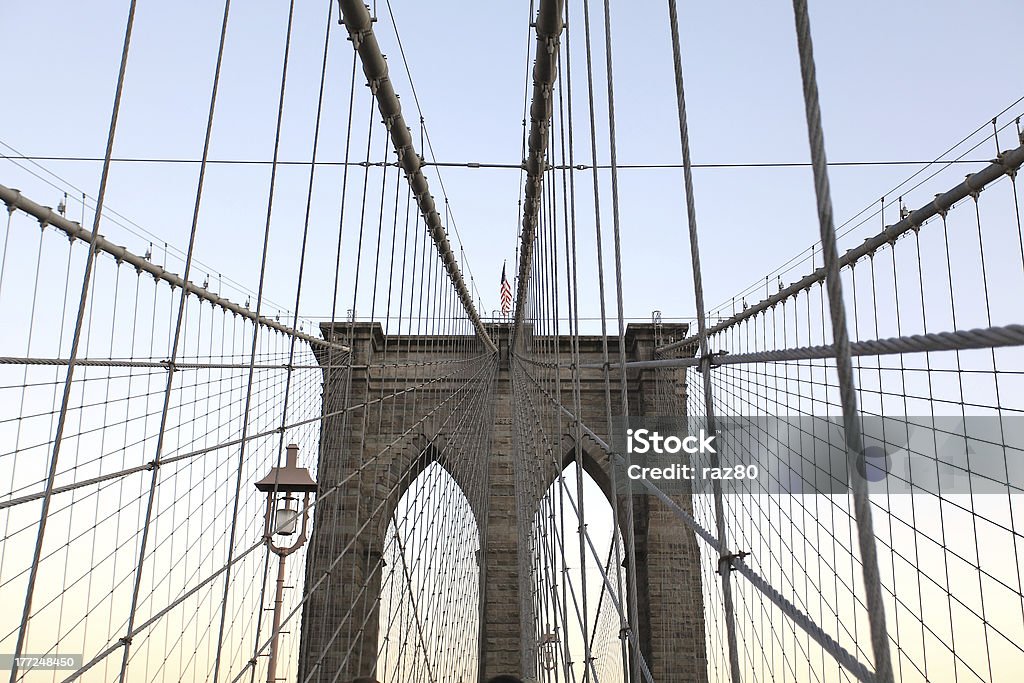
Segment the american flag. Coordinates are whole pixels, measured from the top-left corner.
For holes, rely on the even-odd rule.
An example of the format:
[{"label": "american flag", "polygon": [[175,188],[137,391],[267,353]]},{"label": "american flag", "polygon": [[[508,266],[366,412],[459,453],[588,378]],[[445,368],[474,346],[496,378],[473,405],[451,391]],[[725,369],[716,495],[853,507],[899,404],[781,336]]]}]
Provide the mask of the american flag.
[{"label": "american flag", "polygon": [[503,268],[502,273],[500,287],[501,311],[504,316],[508,316],[510,314],[512,306],[512,294],[511,287],[507,279],[506,272],[506,264],[503,264]]}]

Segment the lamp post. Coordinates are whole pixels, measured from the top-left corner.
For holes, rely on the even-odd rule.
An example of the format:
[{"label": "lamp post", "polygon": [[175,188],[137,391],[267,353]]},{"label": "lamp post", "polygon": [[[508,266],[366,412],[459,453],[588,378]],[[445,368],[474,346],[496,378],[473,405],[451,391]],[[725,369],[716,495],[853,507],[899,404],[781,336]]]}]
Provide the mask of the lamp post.
[{"label": "lamp post", "polygon": [[559,637],[548,630],[541,638],[539,642],[539,646],[542,666],[545,670],[550,671],[554,670],[557,664]]},{"label": "lamp post", "polygon": [[[308,506],[310,494],[317,490],[317,484],[309,474],[308,469],[299,467],[297,462],[299,447],[295,444],[289,444],[286,448],[286,463],[284,467],[275,467],[261,480],[254,485],[258,490],[267,494],[264,537],[269,549],[279,557],[271,645],[267,677],[267,683],[275,683],[284,584],[286,557],[301,547],[307,539]],[[284,544],[290,536],[296,536],[290,545],[275,543],[275,537],[280,538]],[[297,507],[298,493],[302,494],[301,510]],[[301,514],[301,527],[298,521]]]}]

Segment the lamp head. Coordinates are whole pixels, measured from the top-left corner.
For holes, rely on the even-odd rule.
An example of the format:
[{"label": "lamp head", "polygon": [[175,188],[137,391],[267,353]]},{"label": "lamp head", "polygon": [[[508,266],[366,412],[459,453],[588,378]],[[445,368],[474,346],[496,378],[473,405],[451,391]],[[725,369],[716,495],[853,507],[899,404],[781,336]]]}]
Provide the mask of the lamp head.
[{"label": "lamp head", "polygon": [[307,468],[299,467],[297,463],[298,453],[298,445],[292,443],[286,447],[287,457],[285,467],[275,467],[261,480],[254,484],[259,491],[267,493],[312,493],[317,491],[317,483],[310,475]]}]

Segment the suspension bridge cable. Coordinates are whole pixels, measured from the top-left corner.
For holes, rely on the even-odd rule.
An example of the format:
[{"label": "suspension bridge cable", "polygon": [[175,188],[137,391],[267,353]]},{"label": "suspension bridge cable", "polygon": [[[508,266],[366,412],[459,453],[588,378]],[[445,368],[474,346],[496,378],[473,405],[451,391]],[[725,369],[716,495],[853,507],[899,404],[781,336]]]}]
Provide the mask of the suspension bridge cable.
[{"label": "suspension bridge cable", "polygon": [[[59,190],[72,189],[81,194],[80,204],[82,211],[82,219],[77,225],[83,225],[88,200],[95,200],[93,197],[68,180],[36,162],[33,157],[21,154],[10,145],[0,139],[0,145],[16,153],[12,155],[0,155],[0,157],[8,160],[51,187]],[[131,234],[142,239],[154,240],[158,243],[163,243],[165,249],[183,259],[184,253],[168,244],[163,238],[151,232],[135,221],[104,203],[105,223],[119,226]],[[256,294],[231,278],[218,273],[218,281],[227,282],[239,293],[252,295]],[[60,182],[60,185],[46,178],[40,173],[32,170],[25,165],[17,163],[19,158],[28,160],[41,171]],[[51,222],[58,225],[58,219],[64,219],[64,215],[53,212],[47,207],[42,207],[52,214]],[[207,270],[208,273],[217,270],[193,257],[193,263]],[[202,164],[202,159],[189,160],[190,164]],[[268,299],[267,304],[280,308],[277,304]],[[217,160],[207,160],[207,165],[216,164]],[[98,157],[90,160],[100,162],[104,159]],[[112,157],[111,162],[117,162],[119,157]],[[105,242],[101,234],[101,245]],[[269,160],[263,164],[269,165]],[[90,234],[86,230],[85,235]]]},{"label": "suspension bridge cable", "polygon": [[[1024,163],[1024,143],[1020,147],[1004,152],[998,160],[976,173],[968,175],[964,181],[947,191],[938,195],[930,202],[913,211],[909,211],[900,221],[888,226],[880,233],[867,239],[862,244],[837,257],[838,267],[846,267],[875,252],[882,246],[894,243],[899,237],[920,227],[936,216],[941,216],[959,202],[1005,176],[1015,174]],[[822,266],[811,273],[760,302],[751,306],[708,328],[708,335],[722,331],[765,310],[827,278],[827,270]],[[682,348],[696,341],[696,336],[692,335],[659,348],[659,352],[664,353]]]},{"label": "suspension bridge cable", "polygon": [[[998,128],[995,135],[989,136],[976,143],[953,158],[948,158],[950,154],[966,143],[974,136],[986,128],[986,124],[982,124],[931,160],[919,162],[923,167],[883,194],[880,210],[867,214],[879,204],[875,201],[866,206],[838,227],[837,238],[841,239],[863,225],[872,218],[882,216],[884,226],[885,198],[897,195],[901,197],[919,188],[936,177],[943,170],[953,165],[970,164],[997,163],[1000,159],[993,160],[987,159],[969,160],[964,157],[978,149],[990,138],[997,138]],[[816,242],[768,274],[769,278],[787,271],[801,259],[803,254],[809,250],[813,253],[821,242]],[[993,120],[1005,114],[1024,101],[1023,95],[997,113]],[[926,171],[936,165],[942,166],[910,186],[909,183]],[[741,297],[761,286],[760,281],[742,290],[737,296]],[[842,165],[826,159],[824,163],[828,166]],[[803,162],[803,166],[810,166],[812,162]],[[1002,129],[1010,126],[1009,120]],[[724,303],[717,308],[725,307]]]},{"label": "suspension bridge cable", "polygon": [[340,0],[344,20],[355,48],[359,55],[386,124],[399,159],[416,196],[418,203],[438,252],[442,258],[449,277],[453,281],[478,333],[490,349],[495,348],[477,312],[473,301],[460,272],[432,198],[410,135],[405,123],[401,108],[387,75],[387,66],[373,33],[371,17],[362,2],[356,1]]},{"label": "suspension bridge cable", "polygon": [[[242,418],[241,436],[243,440],[239,447],[228,546],[228,561],[233,557],[239,517],[239,502],[243,473],[243,464],[246,453],[245,438],[249,429],[253,387],[255,376],[255,363],[259,339],[258,331],[254,329],[251,342],[250,359]],[[294,18],[295,0],[290,0],[285,35],[278,100],[273,157],[277,158],[280,149],[285,97]],[[263,305],[263,296],[268,258],[269,242],[278,168],[275,163],[271,168],[267,204],[256,304],[257,315]],[[213,673],[214,683],[218,683],[222,660],[225,630],[228,616],[228,595],[232,577],[229,569],[224,576],[219,625]]]},{"label": "suspension bridge cable", "polygon": [[[436,162],[436,157],[425,121],[424,115],[413,80],[409,63],[400,35],[390,0],[385,0],[395,35],[396,41],[417,110],[420,114],[421,129],[426,146],[430,153],[431,161],[422,160],[423,165],[443,166]],[[437,173],[437,178],[445,203],[446,223],[451,225],[456,237],[460,243],[460,253],[462,250],[463,240],[453,216],[450,212],[448,195],[441,174]],[[465,269],[470,276],[471,282],[475,282],[471,269],[466,262]],[[474,291],[479,297],[479,290]]]},{"label": "suspension bridge cable", "polygon": [[[952,165],[985,163],[988,158],[966,159],[962,158],[946,159],[941,157],[934,159],[906,159],[827,161],[828,167],[923,166],[938,164]],[[753,162],[708,162],[691,164],[691,169],[708,169],[811,168],[811,162],[767,161]],[[444,161],[424,160],[422,165],[448,168],[523,170],[523,163],[506,162]],[[278,161],[280,166],[341,167],[347,165],[363,167],[399,167],[399,162],[379,161],[367,161],[350,162],[326,160],[308,161],[295,159]],[[0,154],[0,159],[32,161],[101,162],[103,157],[67,155],[29,155],[16,153],[12,154]],[[115,163],[164,164],[200,164],[202,159],[155,157],[114,157],[111,161]],[[620,163],[615,167],[619,170],[664,170],[683,169],[683,164],[670,162],[658,163],[641,163]],[[212,165],[271,165],[271,160],[253,159],[211,159],[206,162]],[[559,164],[549,164],[546,168],[551,170],[578,171],[592,170],[592,164],[563,163]],[[611,168],[608,164],[600,164],[595,167],[604,171]]]},{"label": "suspension bridge cable", "polygon": [[[583,7],[587,84],[590,147],[591,151],[596,251],[596,259],[601,325],[601,358],[604,363],[608,363],[609,357],[604,274],[599,176],[596,166],[598,161],[596,119],[590,22],[589,0],[583,0]],[[606,368],[602,374],[605,411],[605,416],[609,427],[612,422],[610,373]],[[620,638],[623,673],[624,680],[632,680],[626,638]],[[618,536],[613,534],[613,545],[615,549],[615,565],[622,566],[623,549]],[[620,609],[619,613],[620,633],[635,633],[626,616]],[[612,505],[613,528],[619,529],[619,513],[616,505]],[[624,594],[622,587],[620,574],[616,571],[616,594],[620,596]],[[611,476],[612,491],[617,495],[618,485],[615,473],[612,469]],[[628,545],[629,539],[623,539],[623,544]],[[627,534],[631,533],[630,525],[627,525]],[[634,657],[641,655],[634,651]]]},{"label": "suspension bridge cable", "polygon": [[836,368],[841,396],[846,440],[848,449],[847,460],[858,529],[858,539],[868,603],[876,679],[882,683],[890,683],[893,679],[885,612],[880,580],[871,509],[866,482],[858,473],[858,459],[863,457],[863,442],[854,381],[835,232],[825,153],[812,44],[806,0],[793,0],[813,169],[823,256],[831,318],[833,340],[836,351]]},{"label": "suspension bridge cable", "polygon": [[17,679],[18,659],[22,656],[29,625],[36,581],[39,568],[38,563],[42,550],[50,502],[50,496],[56,475],[63,432],[66,421],[75,368],[74,361],[77,357],[91,282],[96,250],[94,244],[98,234],[109,175],[110,165],[124,84],[135,14],[136,2],[132,0],[129,8],[112,111],[109,124],[104,162],[99,185],[97,205],[92,227],[89,256],[86,263],[70,355],[71,362],[68,366],[50,460],[46,489],[48,494],[44,495],[22,615],[17,637],[11,669],[10,682],[15,683]]},{"label": "suspension bridge cable", "polygon": [[[707,328],[699,245],[699,240],[691,162],[677,9],[675,0],[668,0],[680,143],[683,161],[684,189],[687,212],[687,220],[696,317],[698,329],[698,344],[701,360],[710,359],[707,337]],[[722,593],[730,664],[730,678],[735,683],[741,680],[731,579],[731,562],[725,562],[721,574]],[[723,558],[731,555],[726,523],[721,480],[713,482],[713,491],[717,534]],[[718,433],[712,388],[710,363],[704,362],[701,367],[705,411],[704,418],[709,434],[716,438]],[[623,352],[620,356],[620,371],[625,382],[625,357]],[[711,467],[721,466],[716,452],[710,458]]]},{"label": "suspension bridge cable", "polygon": [[[126,679],[130,652],[130,634],[134,626],[150,529],[159,480],[161,461],[163,454],[174,375],[174,365],[178,356],[185,314],[187,291],[182,289],[180,296],[169,357],[161,412],[149,486],[149,492],[133,587],[121,664],[118,680],[122,683]],[[207,166],[204,161],[208,157],[212,136],[212,132],[229,18],[230,0],[225,0],[215,68],[208,112],[202,156],[204,162],[200,166],[187,251],[182,279],[187,283],[191,270]]]},{"label": "suspension bridge cable", "polygon": [[[563,171],[562,178],[563,202],[563,217],[567,286],[568,293],[567,300],[571,363],[580,365],[579,314],[579,286],[576,259],[577,250],[576,229],[576,194],[574,174]],[[586,528],[586,520],[583,490],[583,474],[582,432],[579,418],[572,423],[574,439],[573,456],[577,469],[576,486],[576,496],[579,509],[578,520],[578,552],[581,559],[580,569],[580,589],[582,608],[581,628],[584,638],[584,683],[589,683],[592,676],[595,683],[600,683],[595,667],[593,648],[594,638],[585,636],[589,632],[588,578],[587,563],[581,560],[585,557],[585,547],[582,530]],[[566,32],[563,71],[561,59],[558,67],[564,74],[564,86],[559,86],[559,118],[561,133],[561,158],[571,168],[575,161],[572,109],[572,89],[571,34]],[[572,373],[571,383],[574,411],[577,416],[581,414],[582,394],[579,373]],[[565,10],[566,22],[570,20],[570,9],[568,3]],[[599,598],[595,614],[600,615],[601,607]],[[554,322],[557,331],[560,318],[556,316]],[[595,618],[593,627],[596,634],[597,622]],[[613,551],[610,545],[609,562]]]}]

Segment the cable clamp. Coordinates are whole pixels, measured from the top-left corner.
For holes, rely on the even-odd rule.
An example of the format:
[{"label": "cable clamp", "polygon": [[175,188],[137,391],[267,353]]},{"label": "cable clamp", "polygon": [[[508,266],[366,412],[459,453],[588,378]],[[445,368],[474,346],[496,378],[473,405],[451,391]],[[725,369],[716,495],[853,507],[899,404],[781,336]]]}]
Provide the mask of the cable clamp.
[{"label": "cable clamp", "polygon": [[706,355],[702,355],[698,360],[698,366],[701,372],[710,371],[712,358],[711,353]]},{"label": "cable clamp", "polygon": [[[997,163],[1006,167],[1006,159],[1009,154],[1005,151],[999,153],[992,163]],[[1018,169],[1017,167],[1007,167],[1005,172],[1011,179],[1015,179]],[[1022,136],[1024,136],[1024,132],[1022,132]]]},{"label": "cable clamp", "polygon": [[353,44],[355,51],[359,49],[363,41],[364,36],[369,34],[372,30],[370,26],[365,29],[359,30],[349,30],[349,38]]},{"label": "cable clamp", "polygon": [[970,173],[965,175],[965,183],[970,191],[969,196],[977,202],[982,188],[975,188],[971,186],[971,179],[976,174]]},{"label": "cable clamp", "polygon": [[739,552],[724,554],[719,557],[717,573],[724,576],[726,573],[736,569],[735,561],[741,561],[747,556],[751,554],[746,551],[737,551]]},{"label": "cable clamp", "polygon": [[708,371],[716,364],[714,358],[727,355],[728,351],[723,350],[715,352],[710,351],[705,355],[699,357],[699,368],[703,373],[706,368]]}]

